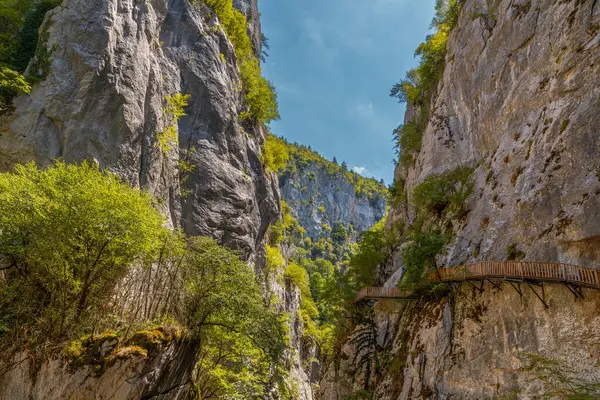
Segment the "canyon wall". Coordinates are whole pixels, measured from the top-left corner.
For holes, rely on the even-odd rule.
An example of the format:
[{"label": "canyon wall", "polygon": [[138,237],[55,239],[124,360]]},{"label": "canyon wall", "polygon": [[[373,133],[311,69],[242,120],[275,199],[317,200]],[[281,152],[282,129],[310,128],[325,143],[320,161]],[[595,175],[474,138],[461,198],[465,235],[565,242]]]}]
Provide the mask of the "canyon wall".
[{"label": "canyon wall", "polygon": [[[600,266],[599,240],[600,236],[600,126],[600,5],[595,1],[504,0],[498,1],[469,0],[464,2],[457,25],[452,31],[448,40],[445,69],[429,113],[429,120],[422,137],[422,146],[414,165],[408,169],[396,167],[396,180],[406,179],[405,191],[409,193],[428,176],[464,165],[473,166],[474,192],[468,203],[469,213],[465,221],[454,224],[455,239],[441,264],[449,265],[480,260],[503,260],[509,247],[515,245],[529,259]],[[413,205],[391,208],[392,219],[412,220]],[[416,110],[410,106],[405,116],[408,121],[414,119]]]},{"label": "canyon wall", "polygon": [[[453,239],[436,258],[440,268],[478,261],[517,258],[600,267],[600,4],[594,0],[466,0],[447,42],[444,73],[435,87],[419,150],[412,165],[397,165],[394,183],[406,197],[392,204],[387,223],[408,226],[416,221],[416,205],[412,200],[413,190],[429,178],[462,166],[471,167],[472,193],[465,202],[465,217],[430,221],[428,227],[444,232]],[[331,368],[321,383],[320,398],[329,400],[349,398],[402,399],[484,399],[597,398],[600,387],[598,342],[600,330],[598,291],[583,288],[581,299],[560,284],[545,284],[543,289],[535,284],[513,283],[520,293],[507,282],[494,284],[475,282],[476,288],[464,283],[438,300],[380,301],[373,308],[373,327],[377,341],[371,345],[378,357],[369,374],[359,368],[364,352],[352,340],[346,341],[339,368]],[[409,103],[404,123],[415,122],[422,109]],[[402,242],[392,270],[403,267]],[[536,296],[545,298],[548,308]],[[358,325],[355,334],[365,329]]]},{"label": "canyon wall", "polygon": [[[232,45],[215,13],[201,2],[182,0],[65,0],[60,6],[48,12],[40,31],[38,50],[29,68],[44,79],[34,84],[30,94],[19,96],[14,102],[14,112],[0,117],[0,170],[9,171],[15,164],[33,161],[45,167],[58,158],[70,163],[90,161],[121,176],[133,186],[147,190],[158,199],[158,206],[174,228],[180,227],[189,235],[211,236],[221,244],[238,251],[243,259],[253,265],[261,277],[265,267],[264,234],[280,213],[278,177],[265,171],[261,161],[261,147],[268,132],[262,124],[241,121],[240,114],[246,110],[238,61]],[[0,367],[0,399],[97,398],[184,398],[189,390],[189,377],[195,363],[189,342],[172,343],[147,359],[137,357],[121,360],[101,375],[95,374],[92,365],[73,371],[60,359],[36,360],[20,353]],[[291,376],[303,400],[313,399],[311,389],[299,359],[303,324],[294,319],[289,323],[293,349],[289,353]],[[167,96],[190,94],[185,114],[177,124],[177,145],[165,151],[159,144],[158,137],[172,121],[165,109]],[[261,52],[260,17],[256,0],[236,0],[234,4],[247,18],[249,35],[257,57]],[[280,309],[295,316],[301,300],[297,290],[274,281],[265,286],[265,298],[274,293],[281,298]]]}]

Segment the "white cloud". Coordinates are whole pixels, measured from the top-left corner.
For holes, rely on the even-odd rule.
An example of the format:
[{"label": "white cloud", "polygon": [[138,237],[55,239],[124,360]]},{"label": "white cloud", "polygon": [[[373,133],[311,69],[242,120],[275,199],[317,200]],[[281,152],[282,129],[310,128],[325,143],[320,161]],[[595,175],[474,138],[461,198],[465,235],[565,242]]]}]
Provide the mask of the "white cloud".
[{"label": "white cloud", "polygon": [[316,45],[320,47],[327,47],[324,40],[320,22],[319,24],[314,18],[306,18],[301,21],[302,27],[305,35]]},{"label": "white cloud", "polygon": [[361,175],[365,175],[368,171],[366,167],[364,166],[356,166],[352,168],[353,171]]},{"label": "white cloud", "polygon": [[375,112],[372,101],[368,103],[361,103],[357,104],[349,109],[348,111],[350,115],[353,115],[358,116],[362,118],[368,119],[374,117],[375,113]]}]

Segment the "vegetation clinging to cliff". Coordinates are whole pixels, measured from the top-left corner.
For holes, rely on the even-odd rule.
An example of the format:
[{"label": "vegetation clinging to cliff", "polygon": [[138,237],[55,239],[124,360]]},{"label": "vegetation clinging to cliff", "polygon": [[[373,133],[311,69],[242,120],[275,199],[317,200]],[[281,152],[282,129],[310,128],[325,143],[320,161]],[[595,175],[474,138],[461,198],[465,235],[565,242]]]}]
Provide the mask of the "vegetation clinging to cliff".
[{"label": "vegetation clinging to cliff", "polygon": [[450,32],[456,25],[462,4],[461,0],[437,0],[436,5],[436,14],[432,22],[432,28],[437,29],[434,34],[427,36],[426,41],[420,44],[415,53],[416,56],[420,56],[421,60],[420,65],[415,69],[408,71],[405,78],[401,80],[393,86],[390,92],[390,96],[395,97],[401,102],[408,102],[409,104],[422,106],[427,104],[434,88],[441,77],[444,69],[447,40]]},{"label": "vegetation clinging to cliff", "polygon": [[0,175],[0,262],[9,278],[1,296],[3,314],[11,325],[26,325],[34,315],[39,328],[55,339],[89,316],[88,309],[106,301],[112,285],[123,276],[132,262],[155,256],[158,250],[163,220],[154,210],[151,197],[142,192],[131,190],[122,184],[115,175],[100,173],[97,167],[87,163],[79,167],[58,163],[42,172],[33,164],[17,167],[14,174],[6,173]]},{"label": "vegetation clinging to cliff", "polygon": [[186,115],[184,110],[187,107],[190,96],[189,94],[176,93],[175,95],[165,97],[167,104],[163,109],[163,122],[165,125],[164,131],[157,133],[157,146],[166,157],[174,147],[178,146],[179,141],[178,139],[177,124],[180,118]]},{"label": "vegetation clinging to cliff", "polygon": [[17,1],[0,1],[0,113],[9,110],[13,99],[18,95],[29,93],[31,81],[35,81],[34,76],[26,79],[23,75],[38,46],[38,30],[47,11],[59,5],[61,1],[57,0],[44,0],[40,1],[28,0],[21,0]]},{"label": "vegetation clinging to cliff", "polygon": [[[256,57],[251,40],[248,35],[246,17],[233,6],[233,0],[204,0],[205,4],[212,8],[217,15],[228,37],[234,46],[243,83],[245,97],[249,110],[241,113],[241,119],[251,118],[261,123],[266,123],[279,118],[277,106],[277,96],[271,83],[261,76],[260,60]],[[201,0],[192,0],[197,5]]]},{"label": "vegetation clinging to cliff", "polygon": [[285,167],[290,157],[288,149],[285,142],[281,139],[269,134],[263,146],[263,151],[261,155],[263,165],[268,172],[277,173]]},{"label": "vegetation clinging to cliff", "polygon": [[[232,251],[207,238],[188,238],[163,226],[164,219],[154,207],[154,198],[125,184],[114,174],[102,172],[93,164],[69,165],[59,162],[41,171],[33,164],[17,167],[14,173],[0,173],[0,342],[2,348],[27,344],[29,351],[35,352],[47,347],[74,340],[64,353],[74,362],[83,356],[81,336],[89,338],[89,351],[95,352],[98,334],[105,331],[114,333],[100,335],[118,343],[104,363],[129,354],[144,356],[168,336],[175,341],[179,336],[144,330],[131,337],[127,335],[135,327],[166,321],[183,327],[199,346],[200,357],[194,374],[195,386],[204,399],[211,392],[227,398],[252,398],[263,395],[268,383],[284,384],[283,354],[287,342],[283,316],[265,305],[261,288],[253,270]],[[153,343],[146,347],[144,336]]]},{"label": "vegetation clinging to cliff", "polygon": [[415,155],[420,151],[422,134],[426,127],[430,108],[431,98],[435,93],[435,89],[444,71],[447,41],[450,33],[457,23],[462,5],[462,0],[436,0],[436,13],[431,25],[436,31],[420,44],[415,53],[421,60],[418,67],[407,72],[405,78],[393,85],[389,96],[397,98],[399,102],[406,103],[415,108],[417,115],[413,120],[404,125],[400,126],[393,132],[400,164],[406,168],[412,165]]}]

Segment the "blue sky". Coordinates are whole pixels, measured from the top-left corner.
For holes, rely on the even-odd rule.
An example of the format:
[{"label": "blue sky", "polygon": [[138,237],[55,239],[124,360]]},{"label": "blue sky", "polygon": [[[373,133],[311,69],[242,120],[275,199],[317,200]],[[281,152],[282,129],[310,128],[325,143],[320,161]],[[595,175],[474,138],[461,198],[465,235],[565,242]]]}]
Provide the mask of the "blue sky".
[{"label": "blue sky", "polygon": [[429,25],[434,13],[434,0],[259,0],[264,34],[268,37],[270,46],[269,57],[263,67],[263,74],[276,85],[282,120],[271,123],[272,132],[293,142],[309,145],[328,159],[335,156],[339,162],[343,160],[364,175],[384,179],[388,185],[392,181],[394,152],[391,140],[393,129],[402,122],[405,107],[388,96],[390,87],[418,62],[413,56],[416,48],[429,32]]}]

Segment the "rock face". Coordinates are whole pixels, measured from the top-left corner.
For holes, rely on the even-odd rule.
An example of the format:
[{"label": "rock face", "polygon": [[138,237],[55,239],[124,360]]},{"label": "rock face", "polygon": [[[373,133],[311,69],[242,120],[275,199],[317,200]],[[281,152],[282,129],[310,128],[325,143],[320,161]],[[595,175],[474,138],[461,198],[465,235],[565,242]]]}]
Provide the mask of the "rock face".
[{"label": "rock face", "polygon": [[[260,161],[261,146],[266,136],[265,127],[239,123],[239,114],[245,108],[235,52],[216,16],[206,7],[187,0],[65,0],[61,6],[49,12],[41,29],[42,44],[51,55],[34,65],[49,65],[45,80],[35,85],[30,95],[16,98],[14,113],[0,119],[0,170],[9,170],[14,164],[34,161],[44,167],[59,157],[70,164],[89,160],[117,173],[133,185],[146,189],[160,200],[160,206],[173,227],[181,227],[190,235],[212,236],[221,243],[236,250],[260,272],[264,267],[264,239],[268,226],[280,214],[277,176],[266,174]],[[171,357],[178,358],[176,349],[165,349],[154,359],[125,361],[111,368],[102,377],[93,377],[87,369],[73,374],[58,360],[44,362],[36,374],[29,374],[29,361],[24,362],[0,381],[1,399],[106,398],[178,398],[196,361],[186,358],[183,370],[169,367]],[[164,110],[167,97],[179,93],[190,94],[189,105],[178,125],[178,146],[165,153],[157,144],[157,135],[171,123]],[[261,50],[260,17],[256,0],[237,0],[233,3],[247,17],[249,33],[258,56]],[[292,373],[306,400],[312,399],[310,386],[298,360],[293,360]],[[283,288],[270,288],[286,300],[284,309],[295,313],[300,303],[299,295],[293,290],[289,293]],[[301,335],[301,323],[292,323],[291,335]]]},{"label": "rock face", "polygon": [[356,233],[364,232],[385,216],[386,212],[386,200],[384,196],[376,194],[369,196],[365,194],[358,194],[355,186],[340,173],[330,173],[325,166],[313,161],[301,171],[291,174],[281,174],[280,179],[281,196],[291,208],[293,215],[314,241],[322,234],[327,234],[324,230],[324,224],[330,227],[334,226],[336,222],[340,221],[346,226],[352,225]]},{"label": "rock face", "polygon": [[[127,400],[142,399],[169,400],[186,399],[189,388],[187,384],[191,371],[189,365],[195,363],[195,353],[192,343],[174,343],[162,349],[159,354],[149,358],[135,357],[118,361],[104,373],[96,374],[92,365],[76,369],[69,368],[63,360],[55,359],[46,361],[37,366],[30,356],[25,353],[15,354],[14,361],[15,365],[0,376],[0,400],[53,399],[66,399],[81,400],[93,398],[98,400],[119,399]],[[34,378],[31,373],[38,368]]]},{"label": "rock face", "polygon": [[[449,265],[467,261],[505,259],[508,247],[514,244],[530,259],[600,266],[600,156],[600,6],[593,0],[552,2],[544,0],[466,0],[457,25],[451,33],[448,41],[445,71],[431,109],[429,123],[423,135],[422,149],[414,166],[407,171],[397,167],[396,180],[405,177],[407,194],[426,177],[463,165],[476,166],[474,174],[475,188],[469,204],[470,212],[466,220],[455,228],[457,240],[451,245],[443,264]],[[410,206],[408,211],[392,208],[391,215],[409,221],[413,216]],[[414,110],[409,109],[405,118],[414,119]]]},{"label": "rock face", "polygon": [[[212,236],[243,253],[245,259],[252,260],[260,247],[267,227],[278,213],[277,189],[263,170],[259,161],[260,148],[265,132],[261,127],[242,127],[237,116],[243,108],[240,78],[233,47],[215,17],[206,7],[194,6],[187,0],[154,0],[143,2],[128,0],[68,0],[48,14],[42,29],[49,53],[49,74],[44,81],[34,86],[31,95],[17,98],[15,112],[0,128],[0,168],[7,169],[17,162],[35,161],[43,166],[59,158],[71,163],[90,159],[118,173],[134,185],[144,187],[161,199],[163,210],[170,218],[173,226],[182,226],[188,234]],[[191,94],[189,105],[178,126],[179,147],[165,154],[157,147],[157,132],[163,131],[169,122],[164,110],[166,97],[177,93]],[[249,19],[254,43],[260,52],[260,27],[256,1],[237,2]],[[181,162],[195,166],[190,173],[182,171]]]},{"label": "rock face", "polygon": [[[574,300],[573,294],[566,288],[557,284],[546,285],[545,295],[548,305],[547,309],[526,285],[521,285],[522,297],[506,282],[500,290],[487,283],[482,294],[464,283],[452,302],[404,302],[380,301],[375,308],[379,344],[384,354],[381,374],[376,377],[374,398],[381,400],[414,399],[486,399],[497,398],[514,399],[565,398],[600,381],[600,351],[598,344],[600,337],[600,318],[597,311],[600,306],[600,296],[596,290],[583,289],[584,300]],[[335,373],[331,371],[321,386],[322,399],[331,400],[344,398],[360,385],[360,379],[353,382],[347,378],[354,355],[354,346],[347,345],[344,349],[343,361],[338,376],[343,379],[334,382]]]},{"label": "rock face", "polygon": [[[449,35],[445,70],[432,102],[428,123],[422,137],[422,147],[412,168],[396,167],[396,183],[405,182],[405,193],[409,193],[429,176],[465,165],[473,168],[474,191],[468,200],[466,219],[451,222],[455,239],[438,260],[439,266],[451,266],[465,262],[506,259],[509,247],[522,252],[526,259],[600,267],[600,42],[600,4],[593,0],[552,2],[545,0],[465,0],[457,25]],[[593,389],[590,399],[598,396],[600,356],[597,345],[600,333],[598,292],[583,288],[584,299],[577,299],[564,285],[545,284],[546,308],[527,285],[521,284],[522,297],[506,282],[500,290],[486,282],[483,294],[467,285],[440,302],[379,302],[375,307],[375,328],[381,353],[381,370],[370,377],[375,399],[504,399],[564,398]],[[356,374],[356,349],[347,343],[341,369],[329,371],[321,386],[321,399],[340,399],[364,387],[364,375]],[[416,215],[413,203],[391,206],[388,225],[398,220],[411,223]],[[415,121],[417,110],[409,106],[404,121]],[[403,266],[398,257],[396,268]]]}]

